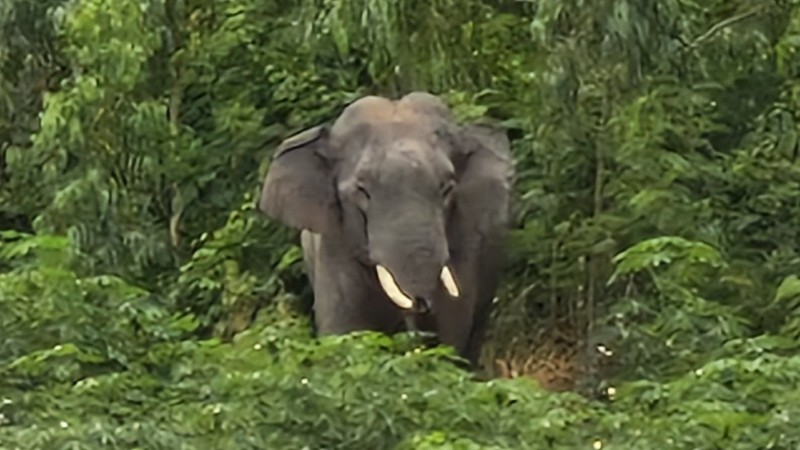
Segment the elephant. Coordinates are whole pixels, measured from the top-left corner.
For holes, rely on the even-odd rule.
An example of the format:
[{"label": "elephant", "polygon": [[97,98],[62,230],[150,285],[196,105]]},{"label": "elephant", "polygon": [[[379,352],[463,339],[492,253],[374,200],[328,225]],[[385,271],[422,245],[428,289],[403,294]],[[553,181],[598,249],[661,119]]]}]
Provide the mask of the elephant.
[{"label": "elephant", "polygon": [[317,335],[339,335],[357,331],[375,331],[391,334],[408,331],[426,331],[472,366],[477,364],[504,263],[504,244],[510,216],[510,194],[514,169],[507,133],[496,126],[457,124],[452,111],[438,95],[416,90],[396,100],[369,94],[347,105],[336,120],[307,128],[285,139],[273,153],[257,202],[261,214],[299,231],[304,266],[313,294],[313,322]]}]

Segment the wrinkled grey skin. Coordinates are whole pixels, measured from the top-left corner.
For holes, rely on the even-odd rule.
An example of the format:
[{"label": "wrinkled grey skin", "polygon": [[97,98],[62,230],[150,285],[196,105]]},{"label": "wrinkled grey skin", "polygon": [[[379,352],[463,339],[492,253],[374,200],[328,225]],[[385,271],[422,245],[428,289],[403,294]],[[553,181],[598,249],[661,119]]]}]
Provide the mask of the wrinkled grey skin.
[{"label": "wrinkled grey skin", "polygon": [[[376,330],[389,334],[405,330],[407,312],[390,301],[378,281],[375,268],[378,263],[390,270],[402,292],[417,300],[420,311],[429,310],[414,320],[420,330],[436,332],[440,343],[453,346],[460,355],[475,364],[497,286],[509,210],[510,188],[513,170],[506,133],[485,127],[456,125],[447,106],[436,96],[416,91],[396,101],[372,96],[364,97],[348,106],[332,126],[317,126],[286,139],[275,153],[263,186],[259,207],[266,215],[300,231],[307,272],[313,288],[315,325],[320,335]],[[450,267],[460,291],[458,298],[451,297],[439,277],[445,263]]]}]

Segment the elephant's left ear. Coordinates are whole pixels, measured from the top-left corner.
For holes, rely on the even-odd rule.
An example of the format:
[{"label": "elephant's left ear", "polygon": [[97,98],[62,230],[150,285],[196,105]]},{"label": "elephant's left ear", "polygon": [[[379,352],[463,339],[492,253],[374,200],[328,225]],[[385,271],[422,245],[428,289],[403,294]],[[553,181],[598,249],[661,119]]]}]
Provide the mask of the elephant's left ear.
[{"label": "elephant's left ear", "polygon": [[458,184],[455,191],[457,207],[461,216],[469,220],[477,231],[489,233],[498,226],[503,227],[508,223],[510,196],[514,174],[514,168],[509,139],[504,129],[491,125],[470,125],[462,128],[460,136],[461,157]]}]

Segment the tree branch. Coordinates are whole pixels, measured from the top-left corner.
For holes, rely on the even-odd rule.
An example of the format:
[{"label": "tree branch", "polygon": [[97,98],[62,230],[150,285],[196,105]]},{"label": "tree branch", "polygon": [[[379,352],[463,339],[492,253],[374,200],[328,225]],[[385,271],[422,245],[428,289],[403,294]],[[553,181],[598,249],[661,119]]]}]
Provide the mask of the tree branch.
[{"label": "tree branch", "polygon": [[697,47],[710,39],[716,34],[725,28],[729,27],[737,23],[752,17],[762,12],[766,7],[762,5],[754,8],[748,11],[725,19],[715,24],[704,33],[696,38],[686,46],[690,49],[698,48]]}]

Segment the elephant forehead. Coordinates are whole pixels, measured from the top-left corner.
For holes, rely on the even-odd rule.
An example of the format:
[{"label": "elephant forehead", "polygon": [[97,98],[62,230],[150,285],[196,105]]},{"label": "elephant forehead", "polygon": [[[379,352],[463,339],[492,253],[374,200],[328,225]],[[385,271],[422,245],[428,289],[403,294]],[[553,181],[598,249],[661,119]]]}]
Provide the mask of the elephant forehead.
[{"label": "elephant forehead", "polygon": [[380,97],[373,97],[371,96],[362,98],[347,106],[332,126],[332,134],[336,136],[346,136],[356,129],[363,125],[381,123],[385,123],[396,121],[396,108],[394,102]]},{"label": "elephant forehead", "polygon": [[344,123],[350,120],[369,121],[384,121],[389,120],[394,116],[396,108],[395,102],[385,98],[374,96],[367,96],[359,99],[346,107],[337,121]]},{"label": "elephant forehead", "polygon": [[423,185],[437,185],[440,178],[446,173],[452,170],[452,164],[439,152],[434,151],[431,143],[425,140],[410,138],[399,138],[374,148],[362,159],[361,168],[369,175],[379,181],[389,183],[411,183]]},{"label": "elephant forehead", "polygon": [[421,129],[431,129],[433,116],[441,113],[439,109],[440,105],[424,103],[412,96],[396,101],[376,96],[366,96],[347,106],[335,122],[332,129],[334,135],[344,135],[360,125],[367,125],[380,126],[384,124],[409,124]]},{"label": "elephant forehead", "polygon": [[413,167],[418,167],[423,164],[432,162],[432,155],[434,155],[434,150],[431,142],[427,140],[416,137],[404,137],[400,136],[392,140],[385,145],[385,162],[392,164],[398,164]]}]

